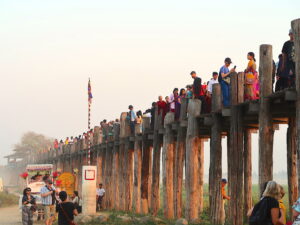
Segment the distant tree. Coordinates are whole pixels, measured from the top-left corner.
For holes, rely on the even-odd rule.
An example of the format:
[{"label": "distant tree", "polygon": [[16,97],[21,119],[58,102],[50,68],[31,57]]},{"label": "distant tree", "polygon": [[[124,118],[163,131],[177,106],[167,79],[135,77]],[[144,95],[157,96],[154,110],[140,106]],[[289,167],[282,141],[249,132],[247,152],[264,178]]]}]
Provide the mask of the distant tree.
[{"label": "distant tree", "polygon": [[28,131],[30,132],[26,132],[22,137],[20,143],[14,145],[14,151],[19,152],[27,153],[32,152],[38,152],[36,151],[47,149],[51,147],[54,139],[43,136],[45,135],[34,133],[36,132]]}]

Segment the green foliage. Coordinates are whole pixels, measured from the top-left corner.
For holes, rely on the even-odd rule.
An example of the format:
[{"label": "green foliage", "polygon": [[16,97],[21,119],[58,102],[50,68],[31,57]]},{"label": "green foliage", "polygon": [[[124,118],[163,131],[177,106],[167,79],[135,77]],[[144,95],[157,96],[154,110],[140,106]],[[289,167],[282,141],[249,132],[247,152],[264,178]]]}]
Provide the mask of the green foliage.
[{"label": "green foliage", "polygon": [[3,207],[9,206],[12,205],[18,204],[18,198],[19,200],[18,196],[4,192],[0,192],[0,208]]}]

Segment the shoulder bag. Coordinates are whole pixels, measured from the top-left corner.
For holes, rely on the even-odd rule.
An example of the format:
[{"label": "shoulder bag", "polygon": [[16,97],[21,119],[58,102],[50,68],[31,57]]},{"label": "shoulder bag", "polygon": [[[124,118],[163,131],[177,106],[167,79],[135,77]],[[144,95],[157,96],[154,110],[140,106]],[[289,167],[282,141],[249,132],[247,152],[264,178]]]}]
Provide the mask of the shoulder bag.
[{"label": "shoulder bag", "polygon": [[63,213],[69,224],[70,225],[77,225],[74,221],[70,220],[70,219],[66,212],[63,208],[61,204],[59,204],[60,207]]}]

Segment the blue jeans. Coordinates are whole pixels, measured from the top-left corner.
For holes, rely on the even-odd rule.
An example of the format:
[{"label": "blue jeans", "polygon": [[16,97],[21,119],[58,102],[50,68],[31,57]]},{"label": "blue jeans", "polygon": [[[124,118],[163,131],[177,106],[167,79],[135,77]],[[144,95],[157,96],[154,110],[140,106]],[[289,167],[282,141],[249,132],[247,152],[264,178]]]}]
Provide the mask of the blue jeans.
[{"label": "blue jeans", "polygon": [[224,81],[222,80],[220,84],[221,84],[222,98],[223,96],[222,102],[223,100],[223,106],[226,107],[230,106],[230,85],[229,85]]}]

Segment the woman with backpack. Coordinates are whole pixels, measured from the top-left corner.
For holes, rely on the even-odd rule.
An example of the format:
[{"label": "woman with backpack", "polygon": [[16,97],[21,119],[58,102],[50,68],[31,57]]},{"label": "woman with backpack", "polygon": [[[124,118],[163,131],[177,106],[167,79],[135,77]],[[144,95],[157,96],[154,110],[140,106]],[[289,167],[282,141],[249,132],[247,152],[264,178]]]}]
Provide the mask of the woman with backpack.
[{"label": "woman with backpack", "polygon": [[262,199],[254,206],[253,210],[249,219],[249,225],[284,225],[283,217],[283,213],[281,213],[278,200],[279,200],[281,196],[280,193],[280,188],[278,184],[274,181],[269,181],[264,192],[263,191]]}]

